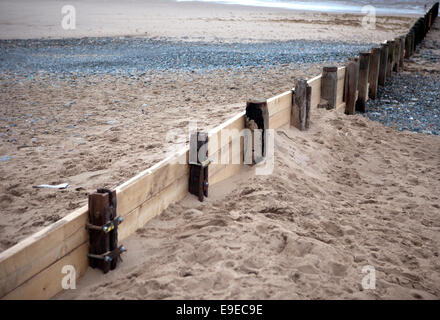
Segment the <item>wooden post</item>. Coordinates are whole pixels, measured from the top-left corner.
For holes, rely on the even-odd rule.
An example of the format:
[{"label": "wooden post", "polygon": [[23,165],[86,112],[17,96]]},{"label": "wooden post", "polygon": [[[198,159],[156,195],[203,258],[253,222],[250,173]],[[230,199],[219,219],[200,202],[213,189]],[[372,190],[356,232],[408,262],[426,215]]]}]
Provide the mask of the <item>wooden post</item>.
[{"label": "wooden post", "polygon": [[[252,135],[252,139],[245,144],[245,150],[244,154],[247,154],[249,147],[252,151],[252,160],[254,164],[259,163],[264,160],[264,158],[266,155],[266,147],[267,143],[266,138],[266,130],[269,129],[269,115],[267,105],[267,100],[263,99],[251,99],[247,101],[246,112],[245,128],[251,129]],[[261,141],[255,142],[256,135],[254,130],[259,129],[262,134],[257,137],[261,137]]]},{"label": "wooden post", "polygon": [[358,85],[359,67],[358,62],[354,61],[349,61],[346,65],[345,82],[344,95],[344,99],[346,106],[345,113],[349,115],[355,115],[356,95]]},{"label": "wooden post", "polygon": [[[302,131],[307,130],[307,118],[311,119],[310,118],[310,105],[311,91],[308,87],[307,81],[300,78],[297,82],[295,89],[294,102],[292,109],[291,124],[296,127]],[[308,90],[310,91],[310,94],[308,94]]]},{"label": "wooden post", "polygon": [[379,75],[378,84],[382,86],[384,86],[386,81],[386,77],[388,61],[388,44],[382,44],[380,50],[380,60]]},{"label": "wooden post", "polygon": [[411,42],[411,34],[410,32],[406,35],[405,40],[405,58],[408,59],[410,58],[411,54],[410,48]]},{"label": "wooden post", "polygon": [[358,95],[358,99],[356,103],[356,111],[365,112],[366,103],[368,92],[368,83],[369,71],[370,57],[370,53],[360,53],[359,58],[359,70],[358,89],[359,93]]},{"label": "wooden post", "polygon": [[308,85],[306,89],[306,113],[305,128],[306,130],[310,128],[310,123],[311,105],[311,100],[312,90],[311,86]]},{"label": "wooden post", "polygon": [[89,204],[87,229],[89,230],[89,263],[92,268],[98,267],[105,273],[116,268],[117,264],[120,259],[120,254],[126,250],[123,246],[118,248],[118,226],[124,219],[117,217],[116,210],[117,206],[116,197],[116,191],[112,191],[105,189],[98,189],[97,193],[89,194]]},{"label": "wooden post", "polygon": [[327,109],[335,109],[337,101],[337,84],[338,78],[337,74],[338,68],[336,67],[324,67],[321,80],[321,100],[321,104],[327,104]]},{"label": "wooden post", "polygon": [[371,51],[370,61],[369,74],[369,97],[372,99],[376,99],[377,95],[378,85],[379,74],[381,49],[379,48],[373,48]]},{"label": "wooden post", "polygon": [[413,36],[412,39],[412,53],[413,55],[416,49],[416,37],[417,37],[416,33],[416,29],[414,28],[412,31]]},{"label": "wooden post", "polygon": [[393,66],[393,70],[396,72],[400,71],[399,70],[400,52],[400,40],[399,38],[395,38],[394,43],[395,48],[394,51]]},{"label": "wooden post", "polygon": [[404,66],[405,47],[405,38],[406,37],[402,36],[400,38],[400,53],[399,58],[400,56],[399,65],[399,70],[403,70]]},{"label": "wooden post", "polygon": [[389,41],[387,42],[388,46],[388,57],[387,68],[386,77],[389,78],[391,77],[393,68],[394,60],[394,56],[395,42],[393,41]]},{"label": "wooden post", "polygon": [[[109,203],[108,194],[94,193],[89,195],[88,203],[89,209],[89,223],[94,225],[101,226],[105,225],[110,218],[106,209]],[[110,251],[110,243],[108,234],[103,235],[101,231],[97,230],[89,230],[89,254],[100,255]],[[109,272],[110,266],[109,261],[93,259],[94,258],[89,258],[89,265],[93,268],[99,267],[105,273]]]},{"label": "wooden post", "polygon": [[189,166],[190,167],[188,188],[190,193],[197,196],[200,202],[203,202],[205,196],[208,197],[208,191],[209,183],[208,179],[209,175],[209,171],[208,170],[210,162],[208,158],[208,134],[204,132],[196,132],[191,134],[190,139],[190,143]]}]

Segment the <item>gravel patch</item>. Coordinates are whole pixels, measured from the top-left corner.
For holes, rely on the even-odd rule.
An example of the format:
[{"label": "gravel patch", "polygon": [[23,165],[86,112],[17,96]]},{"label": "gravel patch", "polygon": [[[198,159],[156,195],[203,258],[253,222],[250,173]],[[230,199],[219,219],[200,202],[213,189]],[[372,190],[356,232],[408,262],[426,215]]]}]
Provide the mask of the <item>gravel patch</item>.
[{"label": "gravel patch", "polygon": [[227,68],[266,67],[277,66],[285,64],[305,64],[330,62],[334,63],[343,62],[349,57],[371,48],[372,44],[363,44],[336,42],[314,41],[296,41],[278,42],[221,44],[200,42],[196,43],[166,41],[137,38],[85,38],[81,39],[43,40],[0,40],[0,71],[4,73],[29,76],[39,73],[69,74],[76,73],[88,75],[93,74],[135,74],[152,70],[205,71]]},{"label": "gravel patch", "polygon": [[388,81],[385,87],[379,87],[378,99],[368,101],[365,115],[372,120],[380,122],[386,126],[393,127],[401,131],[405,130],[436,135],[440,135],[440,75],[435,73],[429,74],[423,74],[395,73],[392,78]]}]

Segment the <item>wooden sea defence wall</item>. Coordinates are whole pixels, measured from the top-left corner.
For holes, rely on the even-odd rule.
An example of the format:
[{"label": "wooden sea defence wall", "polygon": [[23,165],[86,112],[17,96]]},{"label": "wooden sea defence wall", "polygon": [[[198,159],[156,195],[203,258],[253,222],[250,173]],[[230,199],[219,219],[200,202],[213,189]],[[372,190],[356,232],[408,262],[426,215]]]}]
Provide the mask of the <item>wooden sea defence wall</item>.
[{"label": "wooden sea defence wall", "polygon": [[[299,81],[296,88],[266,100],[268,115],[268,129],[288,128],[292,124],[303,130],[307,129],[310,110],[320,107],[330,109],[336,109],[347,114],[353,114],[355,109],[362,112],[367,99],[376,97],[377,85],[386,85],[386,80],[393,72],[402,70],[405,58],[411,57],[416,47],[423,39],[438,15],[439,5],[437,2],[425,15],[418,20],[407,34],[382,44],[379,48],[373,48],[371,52],[363,53],[358,57],[350,59],[345,66],[337,68],[333,67],[324,68],[323,74],[303,82]],[[85,227],[88,220],[88,206],[76,210],[64,218],[36,233],[0,254],[0,298],[5,299],[48,299],[62,291],[63,267],[69,264],[75,268],[77,279],[81,278],[88,269],[89,261],[87,256],[89,236]],[[189,147],[184,149],[158,163],[116,188],[118,215],[124,218],[124,223],[119,226],[119,239],[124,240],[172,204],[181,200],[188,194],[189,168]],[[209,179],[211,186],[236,174],[243,166],[244,143],[240,132],[246,127],[246,112],[244,111],[209,132],[208,154],[210,159],[219,159],[226,154],[231,160],[234,156],[240,159],[240,163],[214,163],[209,166]],[[229,135],[229,140],[221,139],[226,131]],[[234,148],[234,144],[241,146]]]}]

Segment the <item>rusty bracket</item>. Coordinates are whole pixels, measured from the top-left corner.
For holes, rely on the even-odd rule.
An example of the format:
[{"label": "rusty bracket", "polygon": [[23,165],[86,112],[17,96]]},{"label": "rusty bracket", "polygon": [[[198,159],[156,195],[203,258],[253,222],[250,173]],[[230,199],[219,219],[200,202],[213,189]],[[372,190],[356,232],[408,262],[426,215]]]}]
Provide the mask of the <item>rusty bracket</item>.
[{"label": "rusty bracket", "polygon": [[119,246],[121,247],[115,249],[112,251],[107,252],[103,254],[98,255],[96,254],[88,254],[88,257],[92,259],[102,260],[108,262],[110,262],[116,259],[121,259],[122,262],[121,254],[127,251],[127,249],[123,246]]},{"label": "rusty bracket", "polygon": [[113,230],[123,222],[125,220],[121,217],[119,216],[102,226],[99,226],[88,223],[86,223],[86,229],[91,230],[101,231],[105,233],[108,233]]}]

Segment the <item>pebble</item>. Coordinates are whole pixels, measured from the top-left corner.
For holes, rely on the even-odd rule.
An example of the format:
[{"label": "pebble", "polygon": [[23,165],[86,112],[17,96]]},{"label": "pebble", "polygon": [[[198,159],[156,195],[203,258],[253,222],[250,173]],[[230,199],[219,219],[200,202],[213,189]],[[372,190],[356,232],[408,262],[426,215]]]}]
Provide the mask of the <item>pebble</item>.
[{"label": "pebble", "polygon": [[[440,91],[440,75],[436,74],[409,74],[395,73],[392,78],[388,81],[385,87],[379,87],[377,100],[369,100],[367,103],[365,116],[375,121],[379,121],[386,126],[394,127],[400,131],[407,130],[415,132],[428,134],[437,135],[440,130]],[[406,88],[411,88],[411,90],[405,89]]]},{"label": "pebble", "polygon": [[69,103],[65,103],[63,106],[63,107],[68,108],[69,108],[75,103],[73,102],[67,102]]},{"label": "pebble", "polygon": [[19,74],[32,74],[28,79],[33,79],[33,74],[53,73],[73,76],[70,83],[74,84],[76,78],[86,75],[101,74],[126,75],[133,79],[139,79],[139,75],[152,70],[173,70],[178,71],[211,70],[229,68],[239,69],[249,67],[281,66],[285,64],[337,62],[345,62],[348,58],[371,48],[373,44],[367,44],[325,41],[311,41],[303,40],[256,43],[224,43],[186,42],[131,38],[119,39],[104,37],[102,38],[72,39],[0,40],[0,71]]}]

